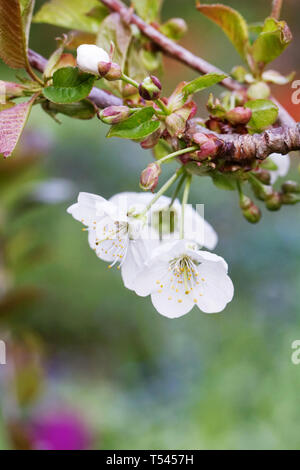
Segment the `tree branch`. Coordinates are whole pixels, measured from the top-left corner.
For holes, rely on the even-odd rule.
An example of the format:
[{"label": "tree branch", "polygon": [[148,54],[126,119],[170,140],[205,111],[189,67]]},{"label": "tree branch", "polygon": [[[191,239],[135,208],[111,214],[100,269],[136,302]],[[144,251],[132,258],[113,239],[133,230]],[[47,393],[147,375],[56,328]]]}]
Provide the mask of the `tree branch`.
[{"label": "tree branch", "polygon": [[[224,72],[201,58],[195,55],[183,47],[168,38],[152,26],[144,21],[138,16],[130,12],[130,11],[120,0],[99,0],[111,10],[119,13],[121,17],[125,22],[129,22],[136,25],[142,33],[158,46],[165,54],[181,62],[191,68],[201,73],[201,74],[212,73],[224,74]],[[243,86],[236,81],[230,78],[225,78],[220,84],[233,91],[243,90]]]},{"label": "tree branch", "polygon": [[283,2],[283,0],[273,0],[272,3],[272,8],[271,17],[272,17],[277,20],[279,20],[282,6]]},{"label": "tree branch", "polygon": [[[123,104],[122,100],[114,95],[104,90],[94,87],[91,92],[88,98],[99,108],[104,108],[110,106],[118,106]],[[46,67],[47,61],[44,57],[32,50],[28,50],[28,57],[30,65],[38,71],[42,73]]]},{"label": "tree branch", "polygon": [[[98,0],[103,4],[109,8],[112,11],[118,12],[124,21],[125,22],[135,24],[143,34],[159,47],[165,54],[182,63],[202,74],[213,73],[224,74],[224,72],[218,68],[201,58],[195,55],[183,47],[168,38],[148,23],[144,22],[141,18],[134,14],[119,0]],[[287,126],[294,125],[295,121],[277,100],[272,97],[272,100],[275,102],[279,109],[279,120],[282,125]],[[239,91],[246,90],[244,86],[231,78],[226,78],[219,84],[232,91]],[[274,0],[278,8],[279,0]]]},{"label": "tree branch", "polygon": [[232,161],[239,162],[250,161],[254,159],[263,160],[273,153],[278,153],[284,155],[292,151],[300,150],[300,122],[289,127],[281,127],[269,129],[260,134],[219,134],[212,132],[200,125],[194,120],[190,120],[188,124],[188,128],[185,136],[191,141],[193,141],[193,134],[198,133],[213,134],[219,141],[219,150],[213,159],[223,158],[227,161]]},{"label": "tree branch", "polygon": [[[283,127],[270,129],[261,134],[250,135],[226,134],[216,134],[209,130],[197,124],[194,120],[189,120],[187,128],[186,137],[192,141],[193,134],[197,132],[214,134],[221,144],[218,153],[215,158],[224,158],[228,161],[244,161],[256,159],[264,159],[273,152],[285,154],[293,150],[300,150],[300,124],[296,124],[291,120],[289,127]],[[121,99],[103,90],[94,87],[88,98],[99,107],[104,108],[108,106],[123,104]],[[29,49],[28,57],[31,66],[42,73],[48,61],[43,56]]]}]

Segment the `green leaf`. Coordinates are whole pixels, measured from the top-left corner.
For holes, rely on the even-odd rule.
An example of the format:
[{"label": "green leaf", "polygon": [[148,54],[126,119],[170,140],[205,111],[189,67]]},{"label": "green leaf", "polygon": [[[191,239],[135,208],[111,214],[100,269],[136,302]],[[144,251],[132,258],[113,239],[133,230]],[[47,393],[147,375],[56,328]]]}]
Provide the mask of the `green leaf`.
[{"label": "green leaf", "polygon": [[87,73],[81,73],[76,67],[65,67],[56,71],[53,76],[53,85],[48,87],[44,88],[43,93],[47,99],[55,103],[67,104],[82,100],[88,96],[93,86],[95,80],[95,76]]},{"label": "green leaf", "polygon": [[215,173],[212,175],[212,179],[215,186],[223,190],[236,190],[237,188],[236,184],[236,180],[234,177],[220,173]]},{"label": "green leaf", "polygon": [[146,137],[157,130],[160,126],[160,122],[152,120],[154,113],[154,109],[151,107],[146,107],[136,112],[126,120],[120,123],[113,125],[107,135],[107,137],[117,137],[130,139],[134,140],[138,140],[142,139]]},{"label": "green leaf", "polygon": [[182,92],[186,95],[194,94],[195,93],[211,86],[218,83],[223,80],[228,76],[224,74],[222,74],[210,73],[199,77],[190,82],[182,88]]},{"label": "green leaf", "polygon": [[47,101],[43,106],[44,110],[48,113],[53,117],[57,114],[63,114],[69,117],[82,120],[87,120],[92,118],[95,116],[96,110],[92,102],[88,99],[84,99],[84,100],[77,102],[69,104],[60,104]]},{"label": "green leaf", "polygon": [[285,21],[277,21],[272,18],[267,18],[264,24],[264,28],[255,41],[252,46],[250,50],[252,56],[256,63],[264,65],[272,61],[278,57],[285,49],[290,43],[292,39],[292,35]]},{"label": "green leaf", "polygon": [[10,156],[14,150],[18,142],[23,130],[34,102],[37,96],[38,95],[34,95],[28,102],[24,102],[4,110],[0,112],[0,155],[3,155],[5,158]]},{"label": "green leaf", "polygon": [[32,11],[34,4],[34,0],[0,0],[0,57],[7,65],[13,68],[26,68],[27,64],[27,50],[29,30]]},{"label": "green leaf", "polygon": [[159,19],[159,15],[162,4],[162,0],[132,0],[132,2],[131,2],[135,9],[138,15],[143,19],[148,22],[152,22],[157,20]]},{"label": "green leaf", "polygon": [[276,165],[272,159],[268,158],[267,157],[260,165],[260,167],[269,171],[274,171],[278,170],[278,166]]},{"label": "green leaf", "polygon": [[228,37],[235,47],[236,49],[243,58],[246,59],[248,42],[249,41],[247,24],[244,18],[235,10],[227,6],[219,4],[213,4],[211,5],[203,4],[197,3],[197,9],[202,13],[213,21],[222,28],[224,32]]},{"label": "green leaf", "polygon": [[252,116],[248,124],[248,128],[253,132],[259,132],[265,129],[276,122],[278,115],[278,108],[272,101],[268,100],[258,99],[259,100],[249,101],[243,106],[250,108],[252,111]]},{"label": "green leaf", "polygon": [[[96,8],[97,8],[98,13],[101,6],[98,0],[51,0],[45,3],[34,17],[34,22],[39,23],[47,23],[62,27],[84,31],[91,33],[97,33],[101,22],[101,16],[88,15],[89,12]],[[103,18],[107,13],[107,9],[103,6]]]},{"label": "green leaf", "polygon": [[172,148],[164,139],[160,139],[153,149],[153,152],[156,159],[160,159],[169,154],[172,153]]}]

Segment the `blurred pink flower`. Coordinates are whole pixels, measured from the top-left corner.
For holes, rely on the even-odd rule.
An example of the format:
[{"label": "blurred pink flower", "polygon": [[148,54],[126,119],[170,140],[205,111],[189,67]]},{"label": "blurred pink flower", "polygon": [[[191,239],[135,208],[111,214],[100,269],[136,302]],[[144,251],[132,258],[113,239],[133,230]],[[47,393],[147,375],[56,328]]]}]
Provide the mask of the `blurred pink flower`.
[{"label": "blurred pink flower", "polygon": [[32,447],[36,450],[84,450],[90,447],[92,439],[92,434],[83,419],[76,412],[69,410],[63,410],[58,410],[47,412],[36,417],[32,424],[31,434],[32,442]]}]

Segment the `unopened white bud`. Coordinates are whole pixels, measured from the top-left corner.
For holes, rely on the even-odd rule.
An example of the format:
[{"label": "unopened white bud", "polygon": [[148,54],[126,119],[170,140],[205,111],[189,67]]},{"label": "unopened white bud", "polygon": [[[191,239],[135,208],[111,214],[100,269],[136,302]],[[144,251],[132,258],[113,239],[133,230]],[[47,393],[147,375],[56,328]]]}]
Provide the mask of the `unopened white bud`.
[{"label": "unopened white bud", "polygon": [[78,47],[77,52],[77,65],[79,69],[85,72],[90,73],[95,75],[99,75],[98,66],[99,62],[110,62],[110,58],[107,52],[103,49],[95,45],[83,44]]}]

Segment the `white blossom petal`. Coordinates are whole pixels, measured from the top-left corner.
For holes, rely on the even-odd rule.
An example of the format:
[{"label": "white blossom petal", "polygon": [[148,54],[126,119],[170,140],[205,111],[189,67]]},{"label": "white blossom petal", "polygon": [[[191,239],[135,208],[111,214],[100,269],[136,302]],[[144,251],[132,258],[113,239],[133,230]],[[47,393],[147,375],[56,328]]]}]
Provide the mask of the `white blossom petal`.
[{"label": "white blossom petal", "polygon": [[271,177],[271,184],[274,184],[278,177],[282,177],[286,176],[290,168],[290,159],[289,154],[285,155],[280,154],[276,153],[272,153],[268,158],[277,166],[277,170],[274,170],[270,171]]},{"label": "white blossom petal", "polygon": [[224,310],[228,302],[232,300],[234,292],[233,284],[223,267],[221,263],[207,262],[202,264],[198,268],[198,285],[197,283],[194,290],[195,294],[196,304],[200,310],[206,313],[217,313]]},{"label": "white blossom petal", "polygon": [[103,203],[108,202],[100,196],[89,193],[80,192],[78,197],[78,201],[67,209],[67,212],[73,216],[77,220],[88,226],[92,224],[96,221],[100,221],[103,216],[105,215],[104,211],[99,210],[99,207],[96,207]]},{"label": "white blossom petal", "polygon": [[89,44],[81,44],[77,49],[77,65],[79,69],[85,72],[97,75],[99,75],[98,66],[99,62],[110,62],[109,56],[105,50],[95,45]]}]

